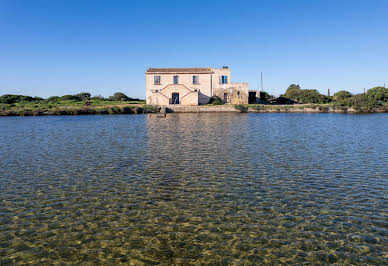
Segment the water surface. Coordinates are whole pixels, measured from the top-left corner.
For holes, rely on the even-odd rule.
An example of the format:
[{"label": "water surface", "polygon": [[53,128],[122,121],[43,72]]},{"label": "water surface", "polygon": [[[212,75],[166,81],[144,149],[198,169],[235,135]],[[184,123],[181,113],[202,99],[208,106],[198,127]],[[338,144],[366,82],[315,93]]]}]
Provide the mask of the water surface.
[{"label": "water surface", "polygon": [[232,114],[170,114],[165,118],[136,115],[17,117],[0,117],[0,264],[98,263],[103,264],[215,264],[312,263],[385,264],[388,258],[388,114],[355,115],[335,114]]}]

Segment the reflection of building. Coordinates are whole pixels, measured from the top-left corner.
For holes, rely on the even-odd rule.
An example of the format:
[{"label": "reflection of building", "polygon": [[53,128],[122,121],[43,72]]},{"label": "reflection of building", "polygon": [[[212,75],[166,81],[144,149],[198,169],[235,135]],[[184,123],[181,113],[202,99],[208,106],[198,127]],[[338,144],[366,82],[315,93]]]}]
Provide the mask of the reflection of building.
[{"label": "reflection of building", "polygon": [[217,96],[227,103],[237,104],[242,103],[248,103],[248,83],[231,83],[231,71],[227,66],[220,69],[210,68],[149,68],[146,72],[146,100],[147,104],[158,105],[167,105],[171,104],[192,105],[207,104],[211,96]]}]

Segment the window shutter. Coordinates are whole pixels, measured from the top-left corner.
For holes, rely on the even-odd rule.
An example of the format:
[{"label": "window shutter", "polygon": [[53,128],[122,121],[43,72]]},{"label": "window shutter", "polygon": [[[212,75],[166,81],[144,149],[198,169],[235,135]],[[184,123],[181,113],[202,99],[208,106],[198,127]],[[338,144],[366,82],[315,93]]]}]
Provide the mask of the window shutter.
[{"label": "window shutter", "polygon": [[219,76],[219,84],[222,84],[222,76]]}]

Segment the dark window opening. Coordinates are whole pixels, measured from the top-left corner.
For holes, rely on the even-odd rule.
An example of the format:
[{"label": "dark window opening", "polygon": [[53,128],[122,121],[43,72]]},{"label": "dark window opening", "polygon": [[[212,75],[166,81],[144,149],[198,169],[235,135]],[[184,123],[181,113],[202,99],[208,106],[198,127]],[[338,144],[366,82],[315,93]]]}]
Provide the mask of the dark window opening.
[{"label": "dark window opening", "polygon": [[154,76],[154,83],[155,85],[159,85],[160,83],[160,81],[161,77],[159,76]]},{"label": "dark window opening", "polygon": [[228,76],[220,76],[220,84],[227,84],[228,82]]},{"label": "dark window opening", "polygon": [[199,76],[193,76],[193,84],[199,84]]},{"label": "dark window opening", "polygon": [[179,82],[179,77],[178,76],[174,76],[173,79],[173,84],[178,84]]}]

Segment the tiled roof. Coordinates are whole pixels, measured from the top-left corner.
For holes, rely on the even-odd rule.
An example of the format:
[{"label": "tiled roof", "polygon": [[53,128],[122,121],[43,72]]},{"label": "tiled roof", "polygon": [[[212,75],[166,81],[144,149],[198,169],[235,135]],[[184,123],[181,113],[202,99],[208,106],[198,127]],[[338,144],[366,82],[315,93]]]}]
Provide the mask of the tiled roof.
[{"label": "tiled roof", "polygon": [[210,68],[149,68],[146,73],[212,73],[212,69]]}]

